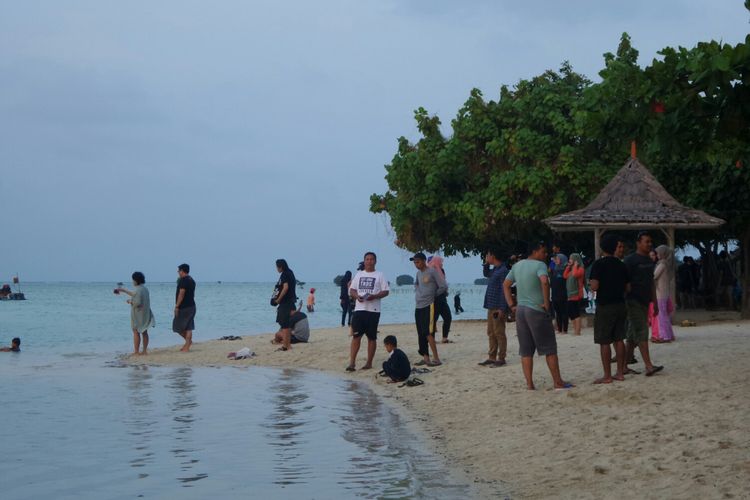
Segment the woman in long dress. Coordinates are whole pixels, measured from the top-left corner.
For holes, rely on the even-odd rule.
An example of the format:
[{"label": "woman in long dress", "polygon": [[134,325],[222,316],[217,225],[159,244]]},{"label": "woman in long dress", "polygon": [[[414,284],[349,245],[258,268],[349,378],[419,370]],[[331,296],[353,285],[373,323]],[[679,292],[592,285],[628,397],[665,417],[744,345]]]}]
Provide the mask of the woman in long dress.
[{"label": "woman in long dress", "polygon": [[671,296],[671,284],[674,274],[674,254],[672,249],[665,245],[660,245],[656,250],[658,261],[654,271],[654,277],[656,289],[658,312],[656,316],[658,324],[657,338],[651,340],[656,343],[671,342],[675,340],[671,322],[671,316],[674,310],[673,302]]},{"label": "woman in long dress", "polygon": [[[115,293],[124,293],[132,297],[126,301],[131,307],[131,328],[133,332],[133,340],[134,350],[133,354],[138,355],[146,355],[149,341],[148,330],[154,323],[154,317],[150,305],[150,297],[148,289],[145,286],[145,277],[143,273],[135,271],[132,275],[134,290],[132,291],[122,288],[115,289]],[[140,350],[141,339],[142,337],[142,350]]]}]

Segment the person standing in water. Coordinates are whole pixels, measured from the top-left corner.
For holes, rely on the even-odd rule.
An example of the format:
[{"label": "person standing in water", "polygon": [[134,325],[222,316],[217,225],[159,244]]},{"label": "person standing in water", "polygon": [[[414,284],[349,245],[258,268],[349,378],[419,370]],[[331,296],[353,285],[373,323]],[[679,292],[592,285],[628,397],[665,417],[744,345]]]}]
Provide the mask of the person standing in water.
[{"label": "person standing in water", "polygon": [[[133,291],[122,288],[115,289],[116,294],[123,293],[131,297],[127,302],[131,307],[131,327],[133,334],[133,339],[134,355],[147,355],[147,351],[149,340],[148,329],[155,324],[154,317],[150,305],[150,295],[148,290],[145,285],[145,277],[143,273],[137,271],[132,274],[132,280],[134,287]],[[142,338],[142,351],[140,350],[141,342]]]},{"label": "person standing in water", "polygon": [[[351,271],[347,270],[341,279],[340,288],[340,303],[342,310],[341,326],[351,325],[352,312],[350,308],[351,302],[351,298],[349,292],[349,287],[352,279],[352,275]],[[348,315],[348,321],[346,320]]]},{"label": "person standing in water", "polygon": [[314,312],[315,306],[315,288],[311,288],[308,295],[307,300],[307,311],[310,312]]},{"label": "person standing in water", "polygon": [[196,312],[196,306],[194,298],[196,283],[190,275],[190,266],[185,263],[178,266],[178,272],[179,278],[177,282],[173,324],[172,326],[173,332],[177,333],[186,341],[180,351],[185,352],[189,351],[192,344],[192,336],[194,328],[194,320]]}]

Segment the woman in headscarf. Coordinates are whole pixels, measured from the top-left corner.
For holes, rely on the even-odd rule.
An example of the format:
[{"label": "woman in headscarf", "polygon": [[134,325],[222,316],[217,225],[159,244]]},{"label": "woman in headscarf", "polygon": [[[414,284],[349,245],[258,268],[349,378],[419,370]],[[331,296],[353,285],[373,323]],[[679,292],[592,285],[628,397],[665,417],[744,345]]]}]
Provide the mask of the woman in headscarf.
[{"label": "woman in headscarf", "polygon": [[674,276],[674,253],[672,249],[665,245],[660,245],[656,250],[658,261],[654,271],[654,276],[658,309],[657,322],[658,320],[658,329],[655,333],[656,337],[652,337],[652,341],[658,343],[671,342],[675,339],[674,336],[671,321],[671,316],[674,310],[673,303],[671,296],[671,283]]},{"label": "woman in headscarf", "polygon": [[580,253],[572,253],[564,270],[563,276],[565,279],[567,295],[567,311],[569,319],[573,322],[574,330],[575,335],[581,335],[582,318],[580,316],[583,298],[585,294],[585,287],[584,283],[585,277],[585,268]]},{"label": "woman in headscarf", "polygon": [[[448,291],[439,296],[435,297],[435,304],[434,329],[436,332],[437,318],[442,316],[442,343],[452,343],[452,341],[448,339],[452,318],[451,309],[448,303],[447,299]],[[436,255],[429,257],[427,265],[439,271],[445,278],[445,271],[443,267],[443,258]]]},{"label": "woman in headscarf", "polygon": [[563,253],[558,253],[553,258],[555,266],[552,272],[551,289],[551,299],[555,315],[556,330],[558,334],[568,334],[568,297],[566,283],[564,276],[564,272],[567,266],[568,259]]}]

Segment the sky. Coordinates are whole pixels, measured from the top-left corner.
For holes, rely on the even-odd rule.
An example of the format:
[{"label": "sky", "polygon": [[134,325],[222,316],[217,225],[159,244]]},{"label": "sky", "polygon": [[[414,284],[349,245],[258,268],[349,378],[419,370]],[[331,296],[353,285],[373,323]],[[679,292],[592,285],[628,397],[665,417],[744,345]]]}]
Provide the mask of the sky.
[{"label": "sky", "polygon": [[[398,136],[418,139],[412,112],[421,105],[448,124],[475,86],[489,99],[496,99],[502,84],[510,85],[570,61],[574,69],[596,81],[605,52],[615,52],[621,33],[627,30],[645,65],[665,46],[689,46],[712,39],[738,44],[747,35],[749,17],[740,0],[698,0],[548,2],[405,0],[143,1],[73,0],[58,2],[0,0],[0,282],[19,272],[24,281],[126,281],[134,269],[144,272],[150,282],[174,280],[178,263],[188,262],[197,281],[275,281],[275,258],[285,258],[301,281],[326,281],[354,267],[366,250],[379,255],[378,268],[390,278],[414,271],[407,252],[396,247],[386,216],[369,213],[370,194],[386,192],[385,169],[396,151]],[[446,271],[451,282],[468,282],[481,275],[480,259],[447,258]]]}]

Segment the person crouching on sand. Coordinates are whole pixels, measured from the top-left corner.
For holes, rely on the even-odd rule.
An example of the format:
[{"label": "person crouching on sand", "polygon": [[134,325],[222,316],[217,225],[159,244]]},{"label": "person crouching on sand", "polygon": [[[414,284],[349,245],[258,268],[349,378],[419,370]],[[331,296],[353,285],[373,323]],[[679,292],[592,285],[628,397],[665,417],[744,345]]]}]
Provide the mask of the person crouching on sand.
[{"label": "person crouching on sand", "polygon": [[390,379],[388,383],[400,382],[405,381],[411,375],[411,366],[407,356],[404,352],[397,347],[397,337],[390,335],[384,339],[384,346],[389,355],[388,359],[384,362],[382,366],[384,374]]},{"label": "person crouching on sand", "polygon": [[[145,277],[143,273],[137,271],[132,274],[132,280],[134,287],[133,291],[122,288],[115,289],[116,294],[123,293],[131,297],[127,302],[131,307],[131,327],[133,334],[134,355],[146,355],[149,341],[148,329],[154,325],[154,318],[153,313],[150,307],[150,295],[148,290],[145,285]],[[141,339],[142,337],[142,351],[140,351]]]}]

